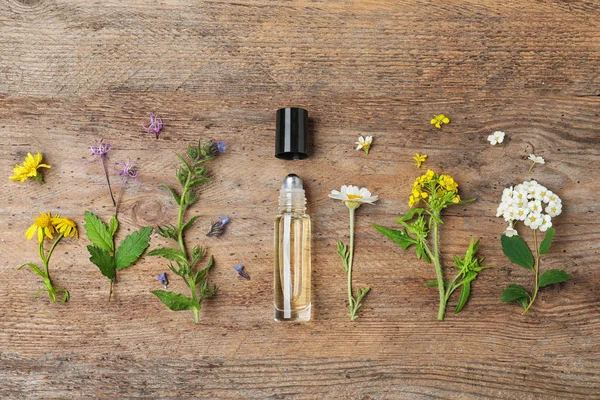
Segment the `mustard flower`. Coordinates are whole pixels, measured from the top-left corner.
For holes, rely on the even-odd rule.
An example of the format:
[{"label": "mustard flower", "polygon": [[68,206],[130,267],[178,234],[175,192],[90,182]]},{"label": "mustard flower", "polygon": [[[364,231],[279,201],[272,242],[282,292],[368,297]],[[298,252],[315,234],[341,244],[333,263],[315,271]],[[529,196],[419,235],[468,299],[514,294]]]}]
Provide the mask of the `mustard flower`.
[{"label": "mustard flower", "polygon": [[437,128],[441,128],[442,124],[446,124],[450,123],[450,119],[443,114],[438,114],[440,115],[435,115],[433,119],[429,122]]}]

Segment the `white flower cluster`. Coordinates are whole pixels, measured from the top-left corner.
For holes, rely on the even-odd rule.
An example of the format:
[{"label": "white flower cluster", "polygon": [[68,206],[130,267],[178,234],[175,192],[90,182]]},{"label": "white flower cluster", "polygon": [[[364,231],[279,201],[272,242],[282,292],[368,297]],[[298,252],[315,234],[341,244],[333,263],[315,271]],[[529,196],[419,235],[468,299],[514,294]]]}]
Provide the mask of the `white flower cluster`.
[{"label": "white flower cluster", "polygon": [[511,237],[518,234],[514,227],[515,222],[521,221],[527,226],[534,230],[538,229],[543,232],[552,226],[551,218],[560,215],[562,211],[562,202],[559,197],[544,186],[533,180],[531,181],[526,181],[514,187],[504,189],[501,202],[497,210],[497,217],[502,216],[510,224],[504,233],[506,236]]}]

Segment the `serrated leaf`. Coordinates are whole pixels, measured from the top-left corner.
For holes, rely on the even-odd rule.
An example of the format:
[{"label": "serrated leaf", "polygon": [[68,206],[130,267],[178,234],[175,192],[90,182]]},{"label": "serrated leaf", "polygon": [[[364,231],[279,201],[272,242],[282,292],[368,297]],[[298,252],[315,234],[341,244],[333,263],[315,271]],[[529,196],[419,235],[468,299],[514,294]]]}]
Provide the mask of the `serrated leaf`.
[{"label": "serrated leaf", "polygon": [[119,224],[118,219],[117,221],[116,215],[113,215],[109,224],[109,231],[112,237],[114,238],[114,236],[118,228]]},{"label": "serrated leaf", "polygon": [[528,299],[530,298],[529,294],[522,286],[514,284],[510,284],[507,289],[504,290],[501,295],[501,301],[506,303],[514,301],[517,301],[522,298]]},{"label": "serrated leaf", "polygon": [[191,310],[195,308],[194,305],[193,300],[181,294],[169,291],[161,290],[155,290],[151,292],[156,296],[157,296],[160,301],[173,311]]},{"label": "serrated leaf", "polygon": [[528,269],[533,270],[534,266],[534,259],[530,249],[524,240],[519,236],[515,236],[509,237],[502,234],[501,239],[502,249],[504,254],[514,263]]},{"label": "serrated leaf", "polygon": [[540,254],[547,254],[551,246],[551,244],[555,234],[555,229],[551,227],[552,228],[548,228],[545,237],[541,243],[540,246]]},{"label": "serrated leaf", "polygon": [[170,192],[173,197],[175,201],[178,205],[181,203],[181,199],[179,195],[175,190],[170,187],[166,185],[160,185],[159,187],[166,190]]},{"label": "serrated leaf", "polygon": [[392,240],[394,242],[398,244],[404,249],[405,249],[414,244],[419,242],[408,235],[404,229],[400,230],[389,229],[378,225],[374,224],[374,228],[385,236]]},{"label": "serrated leaf", "polygon": [[109,229],[104,222],[91,212],[87,211],[86,210],[84,219],[85,223],[84,227],[88,238],[95,246],[106,251],[110,252],[114,251],[113,237],[110,233]]},{"label": "serrated leaf", "polygon": [[552,284],[564,282],[570,279],[570,275],[563,270],[555,269],[545,271],[540,277],[539,280],[539,287],[547,286]]},{"label": "serrated leaf", "polygon": [[111,256],[109,252],[99,247],[92,245],[88,245],[87,248],[91,256],[89,260],[93,263],[100,269],[101,273],[109,279],[112,280],[115,278],[116,271],[113,257]]},{"label": "serrated leaf", "polygon": [[152,227],[145,227],[127,236],[120,244],[115,255],[115,265],[118,270],[123,269],[129,266],[139,259],[139,258],[149,245],[150,237],[152,231]]},{"label": "serrated leaf", "polygon": [[148,256],[160,256],[169,260],[176,261],[186,261],[185,256],[179,250],[171,248],[156,248],[147,253]]},{"label": "serrated leaf", "polygon": [[460,312],[464,307],[470,295],[470,291],[471,287],[470,281],[465,281],[461,286],[461,290],[458,302],[454,311],[456,313]]},{"label": "serrated leaf", "polygon": [[194,216],[183,225],[182,230],[183,231],[184,231],[190,227],[200,216]]}]

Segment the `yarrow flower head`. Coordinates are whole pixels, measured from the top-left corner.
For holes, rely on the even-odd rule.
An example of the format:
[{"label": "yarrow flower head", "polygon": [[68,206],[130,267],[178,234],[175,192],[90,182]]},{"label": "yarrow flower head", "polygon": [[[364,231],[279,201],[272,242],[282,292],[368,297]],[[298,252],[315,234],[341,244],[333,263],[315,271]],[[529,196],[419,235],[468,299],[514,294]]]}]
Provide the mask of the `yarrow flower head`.
[{"label": "yarrow flower head", "polygon": [[545,232],[548,228],[552,227],[552,218],[561,214],[562,210],[562,202],[559,197],[544,186],[534,181],[526,181],[516,186],[504,189],[500,205],[498,206],[496,216],[502,217],[510,224],[504,234],[509,237],[517,235],[514,225],[519,221],[534,230],[538,230]]},{"label": "yarrow flower head", "polygon": [[163,126],[163,122],[161,118],[157,113],[151,112],[150,115],[150,121],[147,125],[142,125],[143,127],[149,134],[154,133],[156,137],[156,139],[158,139],[160,131],[162,130]]},{"label": "yarrow flower head", "polygon": [[212,222],[211,225],[210,229],[206,236],[213,237],[218,237],[222,235],[224,233],[226,225],[229,223],[230,219],[227,217],[219,217],[219,220]]},{"label": "yarrow flower head", "polygon": [[545,159],[540,156],[535,156],[534,154],[530,154],[528,158],[529,160],[533,161],[533,162],[529,170],[530,173],[536,163],[539,164],[545,164]]},{"label": "yarrow flower head", "polygon": [[440,115],[435,115],[433,119],[429,122],[437,128],[441,128],[442,124],[448,124],[450,123],[450,119],[443,114],[438,114]]},{"label": "yarrow flower head", "polygon": [[362,136],[359,136],[358,141],[354,143],[357,145],[356,150],[358,151],[362,149],[368,156],[370,148],[373,141],[373,136],[366,136],[366,138]]},{"label": "yarrow flower head", "polygon": [[344,201],[349,209],[355,209],[359,207],[363,204],[372,204],[378,200],[378,196],[373,196],[369,190],[365,188],[360,188],[360,190],[357,186],[349,185],[343,185],[340,191],[334,190],[329,195],[330,198],[336,199]]},{"label": "yarrow flower head", "polygon": [[412,193],[409,198],[409,208],[423,200],[429,202],[432,208],[440,210],[453,202],[455,204],[461,201],[458,191],[458,185],[450,175],[438,174],[429,169],[426,173],[416,179],[413,185]]},{"label": "yarrow flower head", "polygon": [[505,133],[501,131],[497,131],[492,134],[488,136],[487,140],[492,144],[490,145],[495,145],[499,143],[502,143],[505,137]]},{"label": "yarrow flower head", "polygon": [[425,161],[428,156],[426,154],[420,155],[419,153],[415,153],[415,154],[413,157],[416,163],[412,164],[418,168],[422,167],[421,166]]},{"label": "yarrow flower head", "polygon": [[13,169],[13,176],[8,177],[11,180],[23,182],[29,178],[32,178],[37,181],[41,184],[45,183],[41,174],[38,170],[40,168],[51,168],[51,166],[47,164],[42,164],[43,155],[38,151],[35,156],[28,152],[22,165],[17,164]]},{"label": "yarrow flower head", "polygon": [[112,144],[104,142],[104,139],[100,139],[95,145],[89,147],[93,158],[104,158],[104,157],[112,148]]}]

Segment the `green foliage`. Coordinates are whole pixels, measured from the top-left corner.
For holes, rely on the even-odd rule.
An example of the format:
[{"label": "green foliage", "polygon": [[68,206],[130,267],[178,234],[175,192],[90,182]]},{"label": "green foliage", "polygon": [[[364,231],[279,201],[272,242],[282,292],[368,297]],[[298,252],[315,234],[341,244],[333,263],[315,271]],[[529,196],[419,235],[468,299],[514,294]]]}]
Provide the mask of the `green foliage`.
[{"label": "green foliage", "polygon": [[522,298],[527,299],[531,297],[525,288],[519,285],[515,284],[510,284],[507,289],[504,290],[501,295],[501,301],[506,303],[514,301],[517,301]]},{"label": "green foliage", "polygon": [[540,249],[539,250],[540,254],[547,254],[551,246],[551,244],[555,234],[555,229],[551,227],[552,228],[548,228],[545,237],[540,245]]},{"label": "green foliage", "polygon": [[111,290],[109,294],[109,301],[112,294],[112,284],[116,277],[116,271],[129,267],[138,260],[149,245],[150,237],[152,231],[152,227],[145,227],[128,235],[120,244],[115,253],[114,237],[119,227],[119,223],[116,215],[113,215],[108,226],[93,213],[85,211],[85,228],[86,234],[92,245],[88,245],[87,248],[90,255],[90,261],[98,267],[101,273],[111,281]]},{"label": "green foliage", "polygon": [[348,265],[350,254],[350,252],[348,248],[343,242],[339,241],[338,240],[337,249],[337,253],[340,257],[342,260],[342,269],[344,272],[348,272]]},{"label": "green foliage", "polygon": [[398,229],[400,230],[386,228],[377,224],[373,224],[374,228],[385,236],[392,240],[395,243],[401,245],[402,249],[406,249],[412,245],[416,244],[419,242],[408,235],[405,229]]},{"label": "green foliage", "polygon": [[515,236],[509,237],[505,235],[501,235],[501,242],[503,253],[514,263],[528,269],[533,270],[534,266],[534,258],[526,242],[519,236]]},{"label": "green foliage", "polygon": [[184,240],[184,233],[200,216],[195,216],[184,222],[183,218],[189,207],[197,202],[199,197],[195,190],[212,179],[207,177],[208,171],[203,163],[214,158],[218,154],[216,143],[210,141],[204,145],[200,140],[197,145],[188,147],[185,153],[187,157],[175,153],[182,165],[176,170],[176,176],[181,188],[176,190],[165,185],[159,186],[170,192],[178,206],[179,211],[176,224],[163,226],[156,228],[160,236],[177,241],[178,248],[165,247],[154,249],[148,252],[148,256],[159,256],[169,260],[168,268],[175,274],[183,279],[191,292],[191,297],[170,291],[156,290],[152,292],[170,309],[174,311],[193,310],[195,323],[199,323],[199,313],[203,299],[216,294],[217,286],[209,287],[207,273],[214,263],[212,256],[205,267],[195,272],[197,264],[205,255],[204,248],[196,246],[189,252]]},{"label": "green foliage", "polygon": [[555,269],[545,271],[540,277],[539,280],[539,287],[544,287],[552,284],[564,282],[570,279],[570,275],[563,270]]}]

